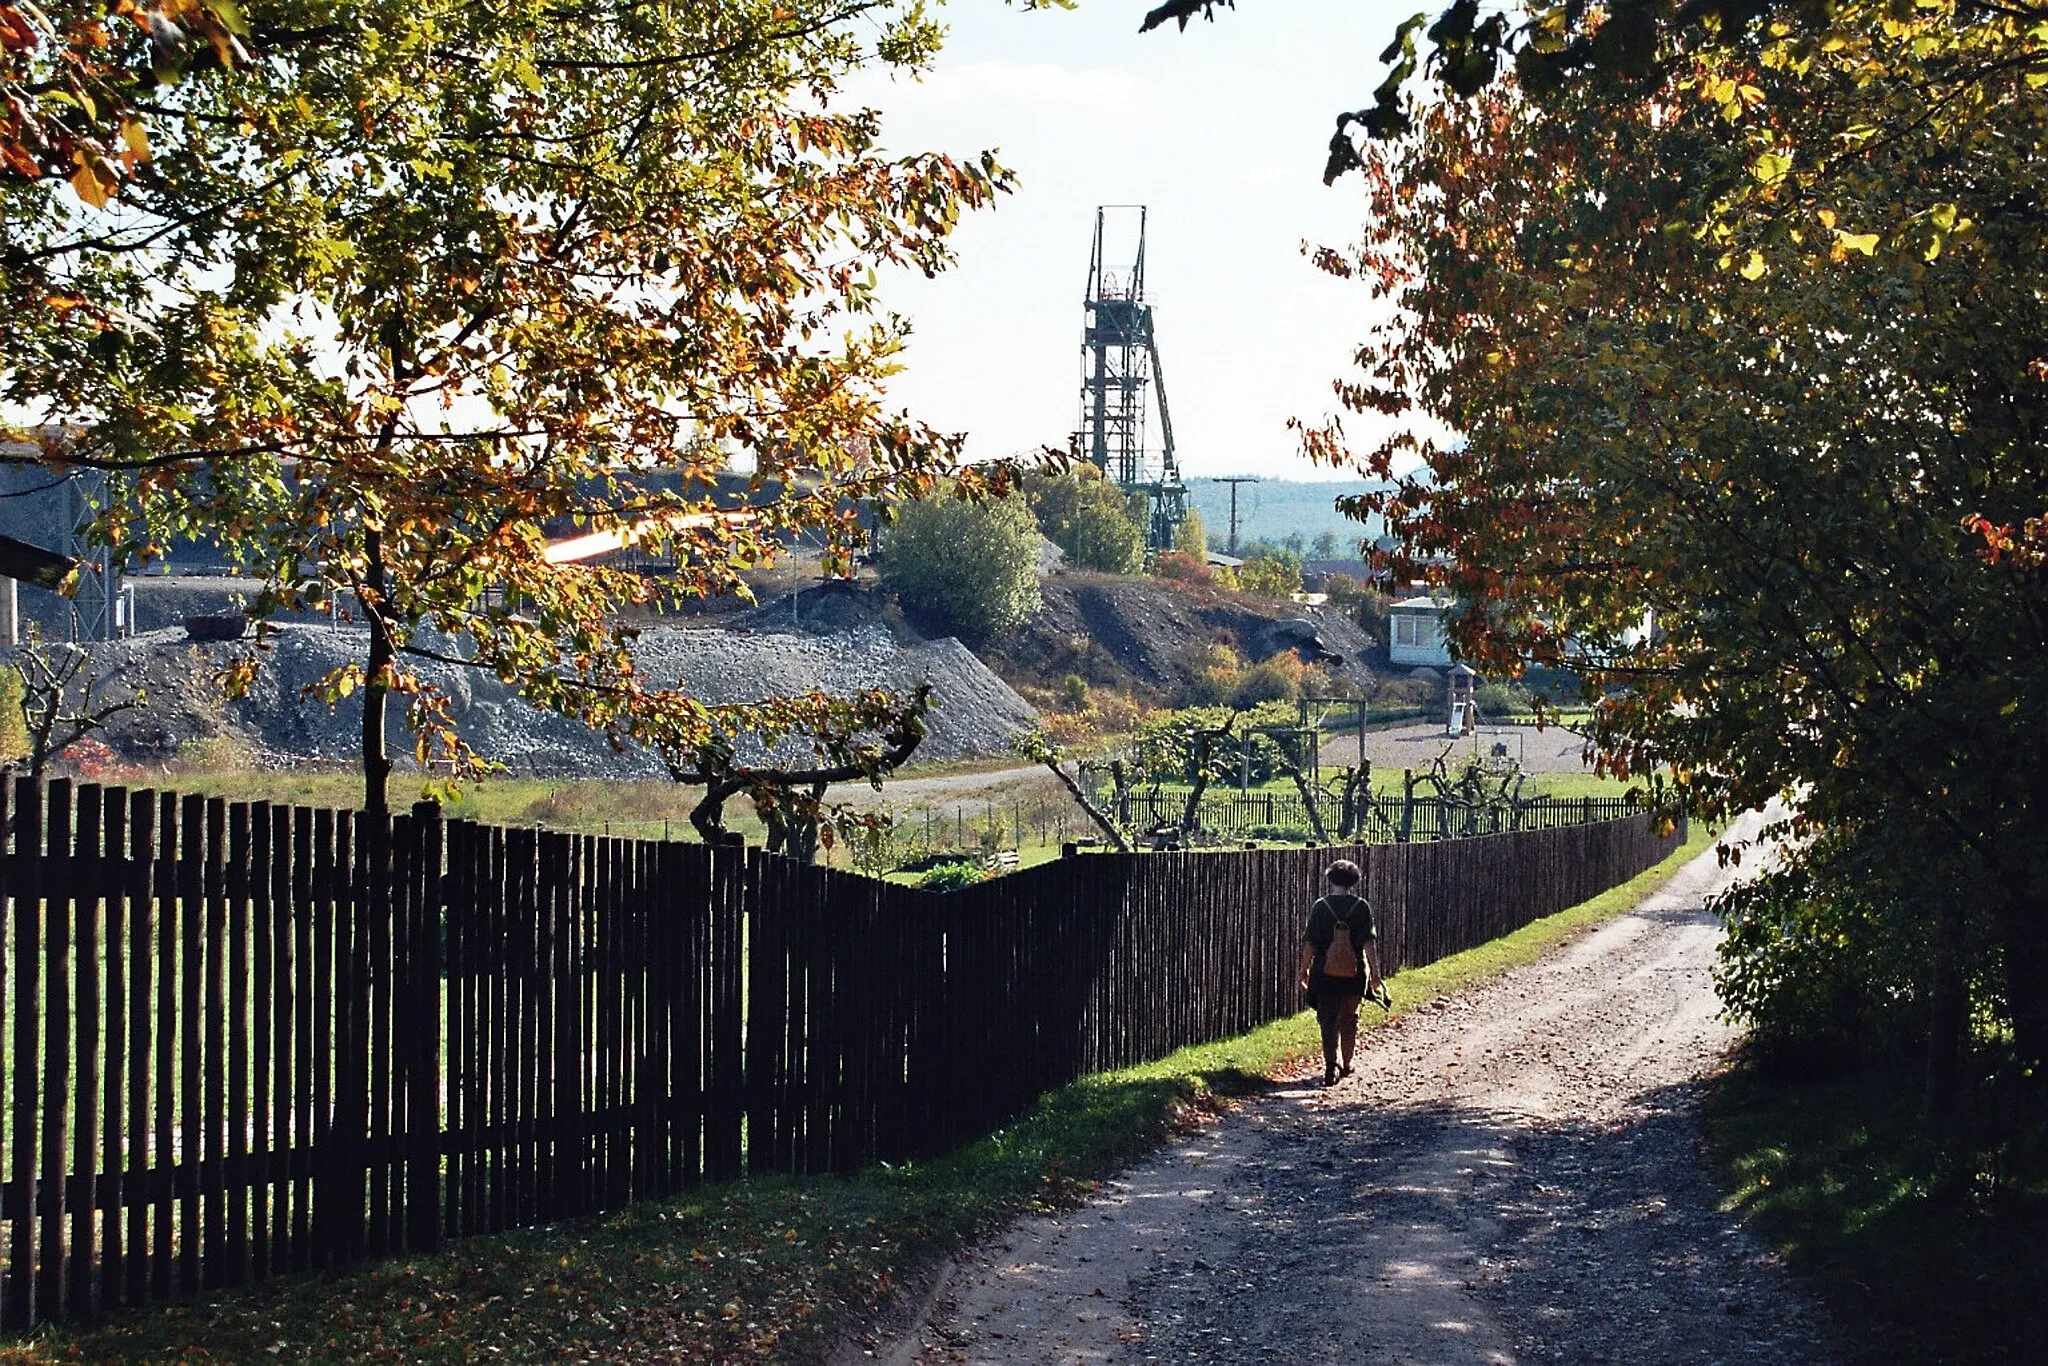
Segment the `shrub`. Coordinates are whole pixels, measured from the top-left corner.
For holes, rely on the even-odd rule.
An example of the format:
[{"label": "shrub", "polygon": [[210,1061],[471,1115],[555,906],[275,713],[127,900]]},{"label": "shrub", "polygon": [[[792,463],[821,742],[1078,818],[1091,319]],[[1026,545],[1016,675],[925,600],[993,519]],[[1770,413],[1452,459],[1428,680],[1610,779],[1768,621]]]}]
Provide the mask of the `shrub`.
[{"label": "shrub", "polygon": [[226,734],[188,738],[177,747],[174,760],[177,771],[192,774],[218,774],[246,772],[255,767],[254,757],[248,746]]},{"label": "shrub", "polygon": [[1153,572],[1156,577],[1177,582],[1200,585],[1211,584],[1214,576],[1204,560],[1181,550],[1161,551],[1154,559]]},{"label": "shrub", "polygon": [[1247,560],[1235,573],[1242,591],[1268,597],[1287,597],[1301,590],[1300,560],[1296,556],[1268,553]]},{"label": "shrub", "polygon": [[1199,510],[1190,507],[1176,531],[1174,549],[1191,557],[1199,563],[1205,563],[1208,547],[1208,537]]},{"label": "shrub", "polygon": [[1440,680],[1432,677],[1383,678],[1373,696],[1373,705],[1383,707],[1420,706],[1425,707],[1436,705],[1443,700],[1444,686]]},{"label": "shrub", "polygon": [[975,503],[956,497],[938,497],[901,506],[882,543],[882,580],[909,605],[931,613],[967,635],[983,639],[1015,627],[1036,611],[1041,601],[1036,568],[1040,532],[1023,500],[1015,496]]},{"label": "shrub", "polygon": [[988,875],[985,869],[975,862],[965,859],[957,859],[936,864],[919,877],[917,884],[920,888],[933,891],[953,891],[985,881]]},{"label": "shrub", "polygon": [[1314,837],[1312,830],[1302,826],[1273,824],[1254,824],[1244,832],[1248,838],[1271,841],[1281,841],[1293,843],[1304,843],[1312,841]]},{"label": "shrub", "polygon": [[1389,640],[1389,609],[1391,601],[1388,595],[1349,575],[1338,574],[1328,577],[1324,586],[1332,605],[1352,618],[1359,626],[1381,642]]},{"label": "shrub", "polygon": [[12,666],[0,666],[0,760],[15,760],[26,758],[30,751],[30,741],[23,709],[25,698],[25,687],[20,671]]},{"label": "shrub", "polygon": [[1077,712],[1085,710],[1089,702],[1090,688],[1088,682],[1077,673],[1070,672],[1062,677],[1059,688],[1061,705],[1068,712]]},{"label": "shrub", "polygon": [[1297,655],[1290,651],[1284,651],[1247,669],[1237,681],[1231,700],[1240,707],[1254,706],[1261,703],[1293,700],[1301,696],[1309,672]]},{"label": "shrub", "polygon": [[1827,1070],[1855,1056],[1903,1052],[1919,1044],[1925,1018],[1923,974],[1901,969],[1928,960],[1933,925],[1896,886],[1880,842],[1858,839],[1852,830],[1830,830],[1808,845],[1780,851],[1777,865],[1725,892],[1712,907],[1726,925],[1715,982],[1728,1016],[1746,1028],[1750,1049],[1768,1065],[1800,1073]]},{"label": "shrub", "polygon": [[1235,693],[1242,670],[1242,660],[1230,646],[1220,643],[1191,646],[1181,657],[1190,677],[1181,700],[1183,706],[1219,706],[1227,703]]},{"label": "shrub", "polygon": [[1475,688],[1474,699],[1482,716],[1495,718],[1511,715],[1525,715],[1533,709],[1534,699],[1527,689],[1513,682],[1501,681],[1486,681]]}]

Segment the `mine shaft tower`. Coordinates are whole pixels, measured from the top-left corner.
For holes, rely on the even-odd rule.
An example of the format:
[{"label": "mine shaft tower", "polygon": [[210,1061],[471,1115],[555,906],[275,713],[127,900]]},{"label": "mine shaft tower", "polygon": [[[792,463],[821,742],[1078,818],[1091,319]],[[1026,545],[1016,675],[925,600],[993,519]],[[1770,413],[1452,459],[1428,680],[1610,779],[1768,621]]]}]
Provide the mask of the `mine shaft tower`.
[{"label": "mine shaft tower", "polygon": [[[1144,492],[1149,502],[1148,550],[1172,549],[1175,533],[1187,512],[1187,493],[1177,465],[1173,432],[1151,306],[1145,299],[1144,284],[1147,210],[1141,205],[1099,206],[1085,301],[1081,419],[1076,450],[1127,491]],[[1121,279],[1109,269],[1105,249],[1105,232],[1110,211],[1137,215],[1135,260]],[[1146,448],[1147,387],[1156,386],[1161,445],[1154,451]]]}]

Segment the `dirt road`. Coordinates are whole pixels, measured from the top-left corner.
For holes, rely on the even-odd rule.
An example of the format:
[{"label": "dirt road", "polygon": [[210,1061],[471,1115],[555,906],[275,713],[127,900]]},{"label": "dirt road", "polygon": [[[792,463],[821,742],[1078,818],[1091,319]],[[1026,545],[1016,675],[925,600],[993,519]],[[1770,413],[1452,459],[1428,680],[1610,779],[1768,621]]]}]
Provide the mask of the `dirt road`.
[{"label": "dirt road", "polygon": [[1283,1084],[1219,1124],[1185,1138],[1072,1213],[1024,1220],[943,1270],[910,1325],[848,1346],[846,1359],[897,1363],[1369,1362],[1374,1363],[1666,1362],[1771,1363],[1832,1361],[1826,1326],[1786,1282],[1776,1263],[1721,1212],[1699,1155],[1691,1107],[1696,1081],[1733,1040],[1718,1018],[1708,976],[1718,931],[1702,902],[1726,877],[1709,851],[1639,909],[1538,964],[1478,987],[1370,1035],[1354,1076],[1333,1090]]}]

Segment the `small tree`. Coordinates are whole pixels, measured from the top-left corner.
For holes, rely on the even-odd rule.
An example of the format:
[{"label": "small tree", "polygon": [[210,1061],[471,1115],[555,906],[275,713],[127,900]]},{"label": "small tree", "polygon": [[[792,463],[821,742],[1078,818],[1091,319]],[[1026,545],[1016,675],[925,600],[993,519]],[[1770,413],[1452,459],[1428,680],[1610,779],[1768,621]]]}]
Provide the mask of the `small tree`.
[{"label": "small tree", "polygon": [[[0,691],[16,697],[29,776],[41,777],[51,763],[119,713],[147,705],[144,692],[108,692],[89,651],[69,642],[46,648],[39,629],[31,623],[13,671],[17,686]],[[11,724],[0,728],[0,735],[14,730]]]},{"label": "small tree", "polygon": [[1191,556],[1199,562],[1206,562],[1208,551],[1208,539],[1205,526],[1198,510],[1191,507],[1175,532],[1174,549]]},{"label": "small tree", "polygon": [[907,504],[896,511],[896,521],[883,536],[882,580],[908,604],[932,613],[968,635],[983,639],[1015,627],[1036,611],[1041,601],[1036,569],[1039,529],[1023,499],[1013,495],[974,501],[955,496]]},{"label": "small tree", "polygon": [[1030,476],[1024,481],[1027,499],[1043,535],[1060,547],[1073,567],[1127,575],[1138,572],[1143,563],[1146,539],[1142,523],[1135,519],[1123,492],[1104,478],[1098,468],[1084,462],[1061,474]]}]

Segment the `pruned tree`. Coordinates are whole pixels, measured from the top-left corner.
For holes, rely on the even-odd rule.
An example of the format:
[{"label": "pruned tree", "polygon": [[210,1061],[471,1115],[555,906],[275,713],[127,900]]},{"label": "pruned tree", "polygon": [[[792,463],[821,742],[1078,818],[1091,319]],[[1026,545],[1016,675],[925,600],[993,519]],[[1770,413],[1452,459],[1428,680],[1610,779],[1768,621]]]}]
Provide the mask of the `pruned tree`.
[{"label": "pruned tree", "polygon": [[[1085,761],[1075,762],[1070,770],[1068,756],[1041,731],[1033,729],[1021,733],[1013,742],[1013,749],[1027,761],[1041,764],[1058,779],[1076,803],[1115,848],[1124,853],[1131,853],[1131,845],[1121,825],[1099,805],[1081,781]],[[1124,765],[1118,760],[1102,766],[1113,775],[1119,796],[1126,790]]]},{"label": "pruned tree", "polygon": [[[846,104],[840,83],[860,67],[920,68],[942,33],[914,0],[741,0],[685,7],[502,0],[448,10],[284,0],[244,11],[228,0],[173,0],[153,8],[57,0],[40,8],[0,3],[0,395],[39,463],[120,474],[95,534],[136,562],[179,535],[214,541],[262,584],[253,615],[340,598],[365,633],[362,659],[324,680],[323,697],[361,696],[366,805],[387,808],[387,703],[403,701],[417,759],[475,768],[446,700],[413,667],[423,657],[494,673],[532,703],[623,734],[651,715],[678,734],[703,719],[641,675],[619,609],[743,589],[739,569],[775,558],[795,531],[814,535],[841,566],[859,539],[858,505],[922,495],[954,474],[958,443],[886,408],[881,391],[906,327],[878,308],[870,274],[879,266],[942,270],[949,230],[1009,183],[994,159],[885,154],[876,113]],[[610,547],[675,561],[676,573],[655,580],[590,553]],[[732,467],[749,481],[744,511],[715,482]],[[228,680],[244,688],[261,659],[261,641]]]},{"label": "pruned tree", "polygon": [[[905,700],[877,690],[842,699],[818,692],[799,699],[782,699],[767,707],[706,708],[707,728],[688,737],[656,732],[652,737],[674,782],[706,788],[704,796],[691,811],[691,824],[708,845],[734,841],[724,824],[726,804],[737,796],[749,798],[766,826],[768,850],[811,863],[822,840],[829,844],[834,828],[849,828],[883,818],[824,802],[831,784],[863,782],[880,791],[885,778],[910,760],[926,735],[925,718],[933,701],[929,684],[922,684]],[[810,760],[779,762],[774,756],[798,746],[809,746]]]},{"label": "pruned tree", "polygon": [[11,664],[21,679],[18,696],[26,744],[26,770],[30,777],[43,777],[52,762],[121,713],[147,706],[144,690],[110,690],[90,651],[75,643],[46,644],[37,625],[31,622]]}]

